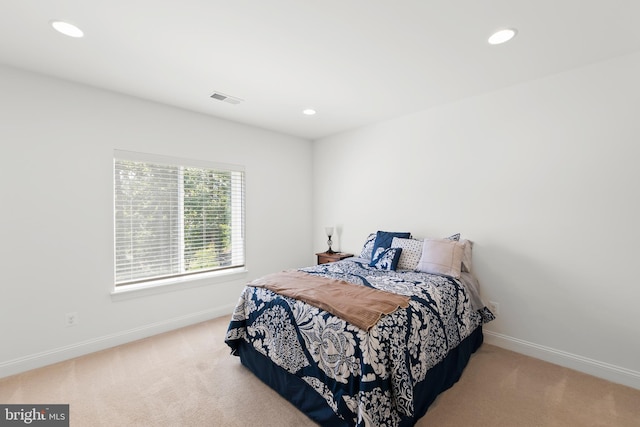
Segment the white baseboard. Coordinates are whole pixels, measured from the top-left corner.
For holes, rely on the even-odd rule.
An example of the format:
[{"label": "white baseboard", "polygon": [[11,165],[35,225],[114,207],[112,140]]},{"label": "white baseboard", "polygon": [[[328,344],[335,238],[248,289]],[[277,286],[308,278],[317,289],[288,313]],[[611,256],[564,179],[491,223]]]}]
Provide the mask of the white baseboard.
[{"label": "white baseboard", "polygon": [[636,389],[640,389],[640,372],[635,371],[555,349],[522,340],[495,332],[485,330],[483,331],[486,343],[539,359],[613,382],[631,387]]},{"label": "white baseboard", "polygon": [[185,315],[127,330],[87,340],[77,343],[37,353],[0,363],[0,378],[5,377],[73,358],[137,340],[201,322],[232,313],[235,305],[229,305]]}]

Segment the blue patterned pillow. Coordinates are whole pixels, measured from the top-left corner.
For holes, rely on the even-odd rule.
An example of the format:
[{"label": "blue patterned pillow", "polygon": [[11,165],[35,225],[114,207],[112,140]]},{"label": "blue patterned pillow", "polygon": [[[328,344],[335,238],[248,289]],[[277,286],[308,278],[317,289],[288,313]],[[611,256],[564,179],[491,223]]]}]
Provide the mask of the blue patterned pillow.
[{"label": "blue patterned pillow", "polygon": [[[375,241],[373,247],[372,254],[376,254],[378,249],[381,248],[385,249],[391,247],[392,241],[394,237],[403,238],[411,238],[411,232],[395,232],[377,231]],[[373,255],[371,259],[375,258]]]},{"label": "blue patterned pillow", "polygon": [[377,269],[384,270],[392,271],[396,269],[402,250],[401,248],[379,248],[376,252],[372,258],[372,260],[369,265]]},{"label": "blue patterned pillow", "polygon": [[371,233],[367,238],[364,245],[360,255],[360,258],[362,258],[370,261],[372,259],[372,255],[374,243],[376,238],[376,233]]}]

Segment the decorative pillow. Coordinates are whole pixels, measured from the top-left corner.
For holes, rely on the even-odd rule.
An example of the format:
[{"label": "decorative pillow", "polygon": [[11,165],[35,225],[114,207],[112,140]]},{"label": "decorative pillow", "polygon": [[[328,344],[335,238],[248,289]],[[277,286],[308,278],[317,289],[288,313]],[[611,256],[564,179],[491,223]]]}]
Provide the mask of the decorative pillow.
[{"label": "decorative pillow", "polygon": [[416,268],[419,271],[435,274],[439,274],[459,278],[461,272],[462,260],[464,253],[464,245],[454,240],[444,239],[425,239],[420,260]]},{"label": "decorative pillow", "polygon": [[450,236],[445,238],[445,239],[450,240],[456,241],[460,241],[460,233],[457,233]]},{"label": "decorative pillow", "polygon": [[381,248],[378,249],[369,265],[377,269],[391,271],[396,269],[402,250],[401,248]]},{"label": "decorative pillow", "polygon": [[398,238],[399,237],[393,237],[391,247],[396,248],[401,248],[402,250],[398,263],[397,268],[407,270],[415,270],[421,256],[423,244],[422,240]]},{"label": "decorative pillow", "polygon": [[464,253],[462,261],[462,267],[461,271],[466,272],[471,272],[471,268],[472,250],[473,242],[465,239],[461,239],[460,233],[456,233],[446,238],[446,239],[451,240],[458,241],[464,245]]},{"label": "decorative pillow", "polygon": [[376,233],[371,233],[367,238],[361,252],[360,257],[367,260],[371,260],[373,248],[376,237]]},{"label": "decorative pillow", "polygon": [[377,231],[372,253],[375,254],[378,248],[382,248],[386,249],[391,247],[391,244],[394,237],[405,238],[411,238],[411,233],[407,232],[395,232]]},{"label": "decorative pillow", "polygon": [[472,272],[471,268],[472,258],[472,252],[473,242],[469,240],[463,239],[459,242],[464,245],[464,252],[462,262],[462,267],[461,271],[466,272]]}]

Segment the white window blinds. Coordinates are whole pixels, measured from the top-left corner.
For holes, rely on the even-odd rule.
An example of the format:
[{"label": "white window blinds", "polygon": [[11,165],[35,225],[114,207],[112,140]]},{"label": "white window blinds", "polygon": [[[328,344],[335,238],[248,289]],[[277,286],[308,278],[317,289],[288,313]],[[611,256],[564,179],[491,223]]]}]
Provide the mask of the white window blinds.
[{"label": "white window blinds", "polygon": [[114,160],[115,286],[138,283],[151,280],[244,266],[244,170],[240,167],[121,151],[115,151]]}]

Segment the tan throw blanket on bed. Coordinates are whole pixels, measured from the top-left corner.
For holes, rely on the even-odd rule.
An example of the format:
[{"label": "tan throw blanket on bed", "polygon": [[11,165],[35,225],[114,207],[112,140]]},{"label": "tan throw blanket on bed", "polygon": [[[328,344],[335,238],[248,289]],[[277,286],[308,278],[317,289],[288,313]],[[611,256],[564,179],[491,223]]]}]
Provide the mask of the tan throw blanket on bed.
[{"label": "tan throw blanket on bed", "polygon": [[367,331],[378,321],[383,314],[390,314],[400,307],[404,308],[408,307],[409,297],[342,281],[297,271],[283,271],[283,272],[271,274],[255,280],[249,285],[265,288],[279,294],[297,299],[324,310],[341,318],[358,327]]}]

